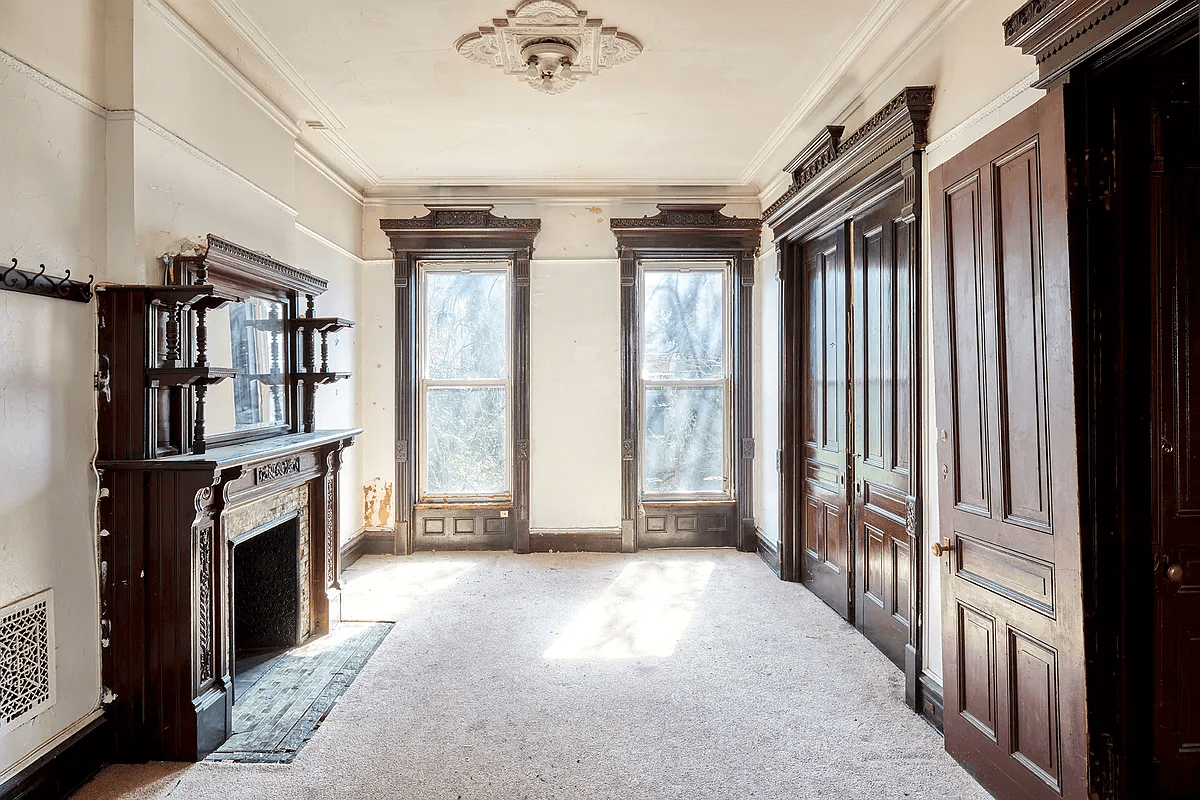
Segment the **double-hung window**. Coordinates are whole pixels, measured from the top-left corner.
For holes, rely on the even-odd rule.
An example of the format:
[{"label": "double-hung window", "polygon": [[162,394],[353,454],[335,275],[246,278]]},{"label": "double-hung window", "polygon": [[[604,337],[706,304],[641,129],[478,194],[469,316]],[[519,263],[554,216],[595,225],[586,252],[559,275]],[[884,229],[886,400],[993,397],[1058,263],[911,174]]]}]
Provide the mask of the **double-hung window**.
[{"label": "double-hung window", "polygon": [[640,391],[642,403],[642,496],[648,500],[701,499],[721,500],[731,498],[731,401],[732,377],[730,343],[729,263],[714,261],[688,263],[647,261],[641,264],[641,348]]},{"label": "double-hung window", "polygon": [[511,437],[512,420],[511,271],[510,262],[420,262],[419,267],[421,303],[419,346],[420,493],[422,502],[485,502],[509,500],[512,496]]}]

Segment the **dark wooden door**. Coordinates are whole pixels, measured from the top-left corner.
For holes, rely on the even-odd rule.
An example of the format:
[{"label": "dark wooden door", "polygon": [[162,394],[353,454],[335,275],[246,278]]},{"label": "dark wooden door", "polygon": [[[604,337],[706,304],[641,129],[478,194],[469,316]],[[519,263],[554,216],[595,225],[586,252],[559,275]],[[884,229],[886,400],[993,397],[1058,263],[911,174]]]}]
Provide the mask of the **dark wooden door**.
[{"label": "dark wooden door", "polygon": [[1152,536],[1154,562],[1155,650],[1154,755],[1160,794],[1172,797],[1200,796],[1200,430],[1200,325],[1191,325],[1191,312],[1200,312],[1200,273],[1192,275],[1191,267],[1200,265],[1200,152],[1197,147],[1200,124],[1196,91],[1195,50],[1192,46],[1188,73],[1160,88],[1150,110],[1149,128],[1153,132],[1150,174],[1150,258],[1155,300],[1153,307],[1155,343],[1152,368],[1155,375],[1151,455],[1155,514]]},{"label": "dark wooden door", "polygon": [[847,376],[848,334],[848,275],[846,267],[846,228],[843,224],[801,245],[801,270],[806,305],[802,352],[806,362],[801,369],[800,462],[798,471],[801,543],[802,583],[845,618],[851,620],[851,557],[847,477],[848,465],[848,387]]},{"label": "dark wooden door", "polygon": [[930,174],[940,531],[948,550],[941,573],[946,747],[992,792],[1003,798],[1086,798],[1087,762],[1084,637],[1082,617],[1079,490],[1074,395],[1070,268],[1067,253],[1066,174],[1062,92],[1061,87]]},{"label": "dark wooden door", "polygon": [[855,625],[900,668],[905,667],[905,649],[910,640],[913,557],[910,542],[910,528],[915,528],[914,461],[914,300],[912,289],[911,250],[914,220],[904,214],[904,187],[901,181],[853,217],[853,442],[853,523],[855,547]]}]

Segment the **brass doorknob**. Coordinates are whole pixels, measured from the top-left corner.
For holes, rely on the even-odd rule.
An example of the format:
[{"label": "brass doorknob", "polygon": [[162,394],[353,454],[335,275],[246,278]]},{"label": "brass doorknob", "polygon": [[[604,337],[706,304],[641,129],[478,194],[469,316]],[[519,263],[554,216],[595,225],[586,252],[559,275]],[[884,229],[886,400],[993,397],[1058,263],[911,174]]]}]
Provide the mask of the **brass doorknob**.
[{"label": "brass doorknob", "polygon": [[1166,571],[1167,576],[1170,581],[1177,583],[1181,583],[1184,575],[1184,570],[1180,564],[1172,564]]},{"label": "brass doorknob", "polygon": [[931,549],[934,555],[938,557],[949,553],[955,549],[955,545],[954,545],[948,541],[942,542],[936,542],[932,544]]}]

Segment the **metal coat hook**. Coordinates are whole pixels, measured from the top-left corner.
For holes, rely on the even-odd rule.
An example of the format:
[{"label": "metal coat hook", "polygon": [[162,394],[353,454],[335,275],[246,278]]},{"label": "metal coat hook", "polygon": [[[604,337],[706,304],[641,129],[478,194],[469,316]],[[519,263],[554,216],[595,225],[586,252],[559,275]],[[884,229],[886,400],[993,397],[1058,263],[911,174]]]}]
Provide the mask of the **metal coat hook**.
[{"label": "metal coat hook", "polygon": [[19,268],[17,258],[12,258],[12,266],[0,271],[0,289],[80,302],[89,302],[93,296],[94,275],[90,275],[87,283],[70,279],[71,271],[66,269],[63,277],[45,275],[47,267],[42,263],[37,274]]}]

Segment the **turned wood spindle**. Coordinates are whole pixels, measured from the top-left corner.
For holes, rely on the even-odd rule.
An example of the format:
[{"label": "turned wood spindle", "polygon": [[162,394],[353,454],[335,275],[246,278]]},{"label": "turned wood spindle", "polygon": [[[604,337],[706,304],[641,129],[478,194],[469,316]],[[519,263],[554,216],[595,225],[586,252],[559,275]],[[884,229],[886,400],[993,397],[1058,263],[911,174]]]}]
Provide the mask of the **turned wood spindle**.
[{"label": "turned wood spindle", "polygon": [[202,367],[208,366],[207,349],[207,326],[206,322],[207,310],[204,306],[196,310],[196,339],[197,349],[195,366]]},{"label": "turned wood spindle", "polygon": [[200,383],[195,386],[196,402],[192,451],[196,454],[205,454],[205,408],[208,385],[204,383]]},{"label": "turned wood spindle", "polygon": [[321,334],[321,372],[329,372],[328,361],[328,331],[322,329]]},{"label": "turned wood spindle", "polygon": [[[315,407],[316,385],[310,374],[305,382],[304,427],[307,434],[315,431]],[[306,372],[311,373],[315,372],[315,356],[316,334],[313,327],[307,325],[304,343],[304,367]],[[315,319],[315,300],[313,295],[306,295],[307,306],[306,315],[308,319]]]},{"label": "turned wood spindle", "polygon": [[274,421],[283,420],[283,411],[282,404],[283,394],[280,379],[282,372],[280,345],[281,334],[280,315],[278,306],[273,306],[270,313],[271,327],[271,367],[272,393],[274,412]]},{"label": "turned wood spindle", "polygon": [[163,359],[162,367],[179,367],[181,360],[181,341],[180,322],[181,304],[177,302],[170,304],[167,317],[166,330],[166,349]]},{"label": "turned wood spindle", "polygon": [[304,424],[306,433],[311,433],[315,432],[315,407],[316,385],[312,380],[308,380],[305,385],[305,417]]}]

